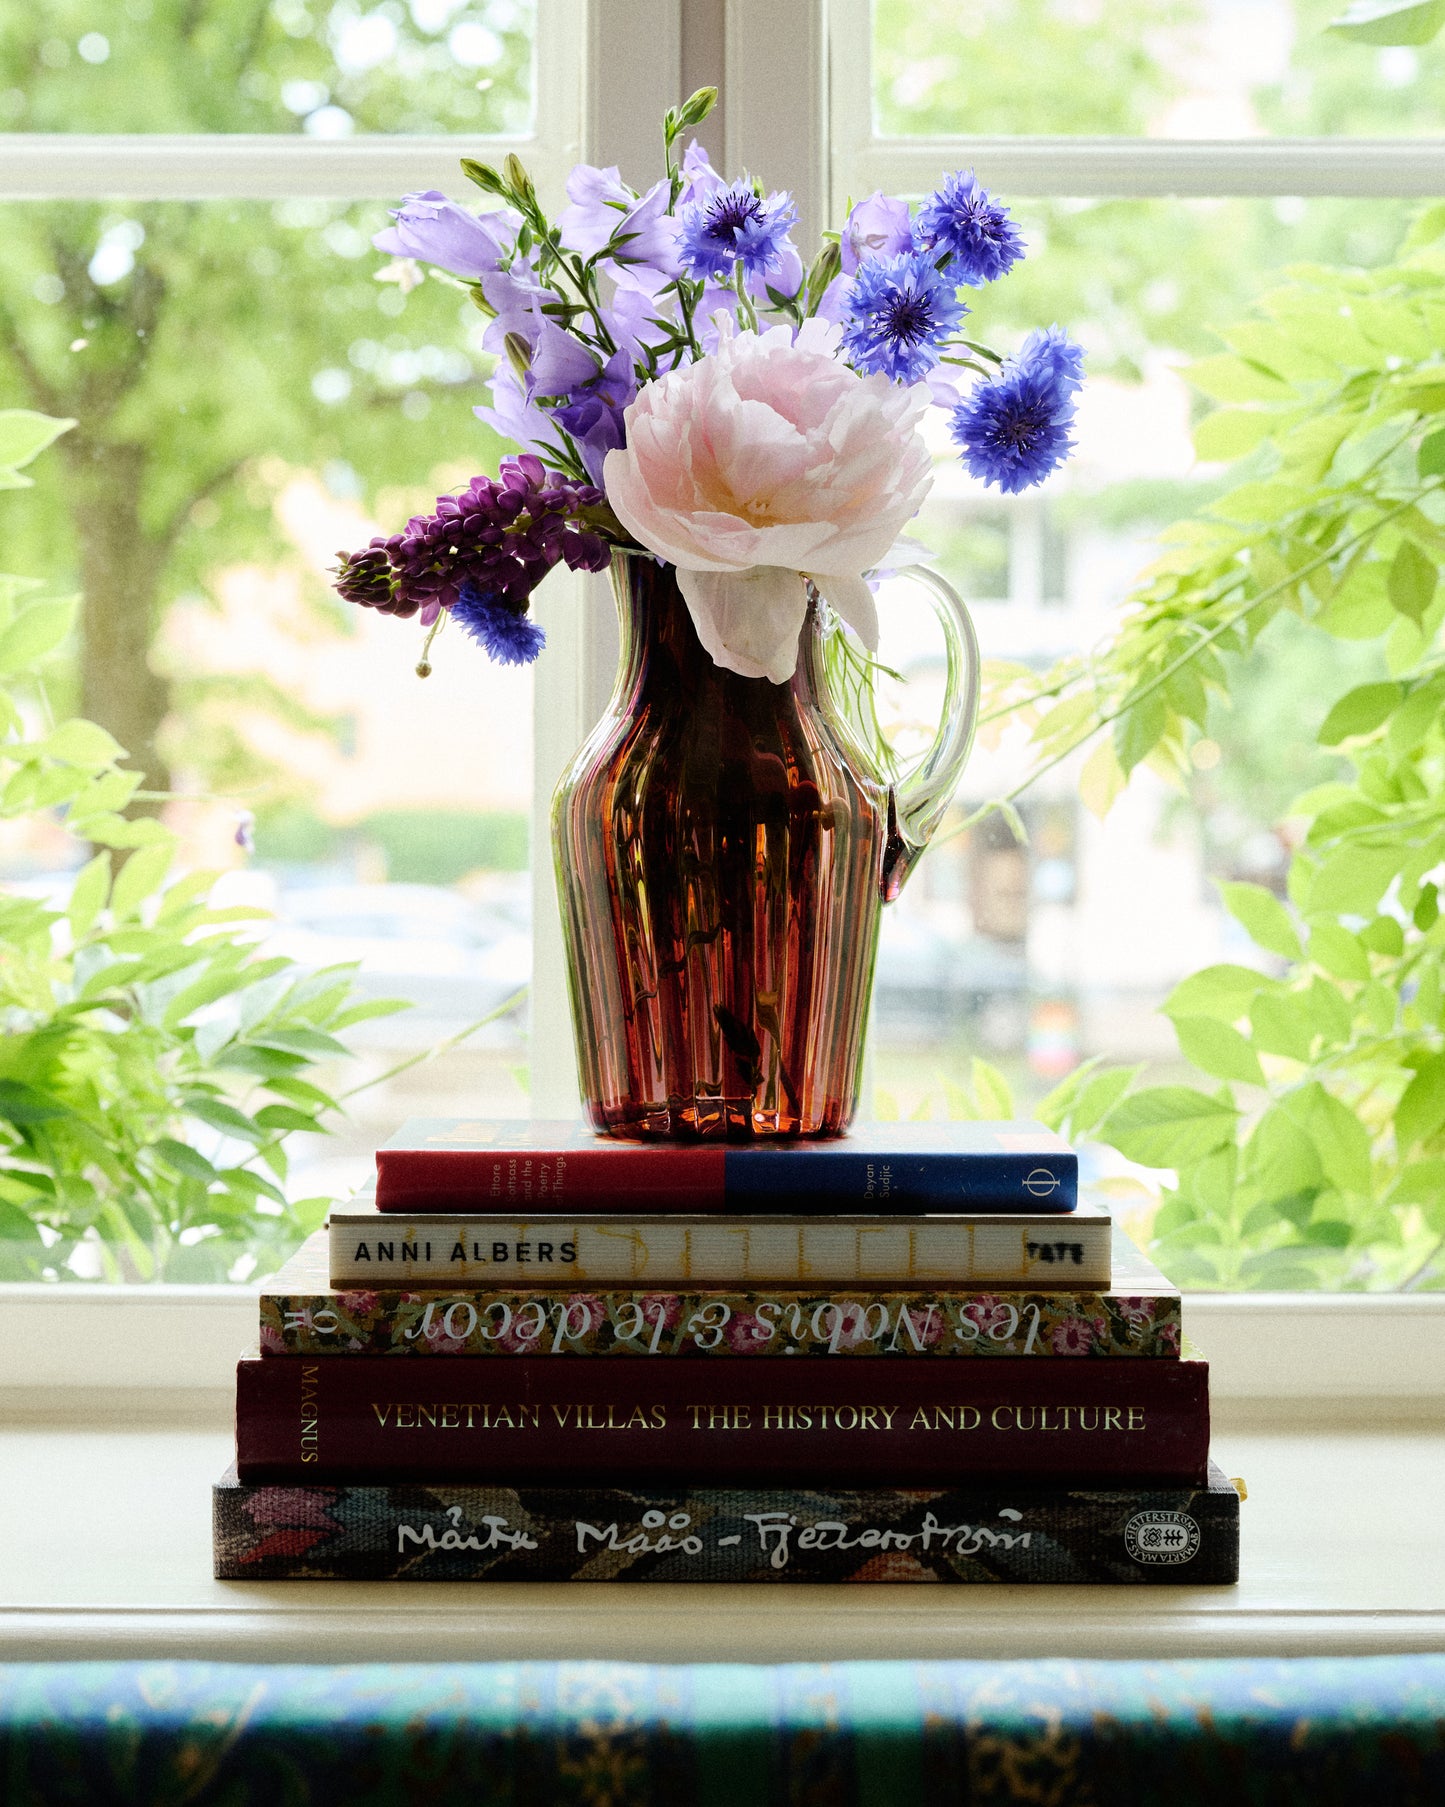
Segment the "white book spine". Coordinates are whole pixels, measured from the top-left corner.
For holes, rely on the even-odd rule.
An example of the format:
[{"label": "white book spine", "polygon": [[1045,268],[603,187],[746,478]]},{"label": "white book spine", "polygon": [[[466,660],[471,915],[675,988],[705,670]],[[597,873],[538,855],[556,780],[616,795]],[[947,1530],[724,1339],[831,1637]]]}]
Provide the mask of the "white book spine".
[{"label": "white book spine", "polygon": [[1110,1284],[1110,1228],[1107,1218],[1038,1222],[992,1219],[979,1222],[778,1220],[741,1222],[723,1219],[655,1220],[644,1223],[498,1219],[410,1220],[400,1217],[380,1225],[372,1217],[332,1221],[330,1261],[332,1284],[351,1286],[387,1281],[491,1287],[509,1285],[809,1285],[983,1282],[1078,1287]]}]

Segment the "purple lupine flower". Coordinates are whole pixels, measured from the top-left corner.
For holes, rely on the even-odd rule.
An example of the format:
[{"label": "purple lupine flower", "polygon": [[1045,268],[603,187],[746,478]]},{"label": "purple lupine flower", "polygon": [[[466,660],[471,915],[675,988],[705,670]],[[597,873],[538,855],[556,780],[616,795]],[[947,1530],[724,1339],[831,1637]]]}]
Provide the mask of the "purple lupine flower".
[{"label": "purple lupine flower", "polygon": [[1082,379],[1082,352],[1054,326],[1044,332],[1031,334],[1021,351],[991,380],[980,383],[953,411],[949,429],[970,474],[1010,495],[1039,483],[1070,455],[1074,443],[1070,431],[1076,415],[1076,394]]},{"label": "purple lupine flower", "polygon": [[467,280],[476,280],[499,268],[505,256],[509,256],[521,218],[507,208],[477,215],[446,197],[441,191],[429,190],[404,196],[401,206],[391,212],[396,224],[373,236],[372,245],[386,253],[433,264]]},{"label": "purple lupine flower", "polygon": [[678,249],[682,263],[692,276],[728,281],[739,261],[748,277],[760,275],[778,267],[789,228],[797,222],[797,211],[789,194],[777,192],[762,200],[747,181],[738,181],[678,210]]},{"label": "purple lupine flower", "polygon": [[949,272],[955,283],[977,288],[1002,276],[1025,255],[1025,244],[1007,209],[980,186],[971,170],[950,175],[921,206],[916,223],[919,239],[933,251],[946,253],[950,257]]},{"label": "purple lupine flower", "polygon": [[568,432],[578,449],[589,476],[600,487],[605,453],[625,445],[624,411],[636,394],[637,384],[631,354],[625,349],[619,349],[600,372],[573,391],[564,405],[552,408],[552,417]]},{"label": "purple lupine flower", "polygon": [[398,534],[389,537],[375,536],[368,547],[354,553],[338,551],[334,587],[343,599],[362,607],[374,608],[380,613],[408,617],[417,613],[420,603],[400,597],[397,593],[393,550],[399,547],[403,536]]},{"label": "purple lupine flower", "polygon": [[876,193],[857,203],[850,212],[840,238],[841,269],[845,275],[855,274],[861,264],[872,259],[897,256],[914,249],[913,226],[907,202]]},{"label": "purple lupine flower", "polygon": [[[466,584],[520,612],[538,583],[560,561],[575,569],[604,569],[611,557],[606,541],[577,522],[579,511],[602,503],[601,489],[551,475],[537,457],[525,454],[503,460],[499,478],[475,477],[460,494],[439,496],[434,514],[412,518],[403,532],[344,559],[338,586],[344,596],[395,614],[420,614],[423,625],[434,621],[442,609],[455,606]],[[382,597],[381,557],[389,563],[389,597]]]},{"label": "purple lupine flower", "polygon": [[853,368],[863,374],[881,373],[899,382],[914,383],[938,362],[939,349],[968,310],[958,299],[952,282],[936,269],[928,253],[913,252],[893,257],[868,260],[860,268],[849,289],[842,348]]},{"label": "purple lupine flower", "polygon": [[519,665],[533,662],[545,646],[545,632],[527,615],[525,604],[518,608],[508,603],[498,594],[486,592],[469,582],[462,585],[451,610],[452,618],[500,664]]}]

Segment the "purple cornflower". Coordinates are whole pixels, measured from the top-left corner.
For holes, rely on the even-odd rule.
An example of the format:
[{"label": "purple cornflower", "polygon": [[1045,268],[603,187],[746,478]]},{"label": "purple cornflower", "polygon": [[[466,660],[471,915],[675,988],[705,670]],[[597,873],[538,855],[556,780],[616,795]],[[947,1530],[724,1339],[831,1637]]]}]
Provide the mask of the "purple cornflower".
[{"label": "purple cornflower", "polygon": [[545,645],[545,632],[526,614],[526,605],[514,606],[495,593],[485,592],[469,581],[462,585],[451,610],[452,618],[500,664],[519,665],[534,661]]},{"label": "purple cornflower", "polygon": [[939,349],[968,310],[957,298],[953,283],[936,269],[929,254],[916,252],[865,261],[860,267],[848,292],[842,347],[850,365],[862,374],[880,373],[905,384],[919,381],[938,361]]},{"label": "purple cornflower", "polygon": [[789,230],[797,222],[797,211],[788,193],[776,192],[763,201],[746,181],[738,181],[679,209],[678,251],[683,265],[692,276],[728,282],[738,261],[749,278],[779,267]]},{"label": "purple cornflower", "polygon": [[935,253],[942,252],[950,256],[949,273],[955,283],[977,288],[1002,276],[1025,255],[1025,243],[1005,207],[980,186],[971,170],[950,175],[922,205],[916,218],[920,240]]},{"label": "purple cornflower", "polygon": [[549,474],[538,457],[525,454],[503,460],[499,479],[478,476],[458,495],[442,495],[433,514],[412,519],[403,533],[375,541],[363,552],[342,557],[336,587],[345,598],[387,613],[409,616],[420,613],[423,625],[434,621],[441,609],[454,607],[467,584],[483,595],[498,597],[511,609],[522,611],[535,587],[559,561],[574,569],[601,570],[609,563],[610,551],[602,537],[577,524],[578,512],[603,502],[600,489]]},{"label": "purple cornflower", "polygon": [[1075,398],[1082,379],[1082,352],[1055,327],[1030,335],[1023,348],[992,380],[979,383],[951,413],[950,430],[970,474],[1010,495],[1040,482],[1068,457],[1074,443],[1070,431],[1075,418]]}]

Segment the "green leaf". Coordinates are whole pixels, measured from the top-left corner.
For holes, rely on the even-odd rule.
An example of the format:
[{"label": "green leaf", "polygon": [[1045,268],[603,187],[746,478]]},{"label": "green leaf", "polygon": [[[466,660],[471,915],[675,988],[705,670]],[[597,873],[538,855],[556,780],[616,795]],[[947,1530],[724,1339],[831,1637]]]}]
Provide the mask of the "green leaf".
[{"label": "green leaf", "polygon": [[1412,1204],[1429,1205],[1445,1201],[1445,1159],[1436,1158],[1408,1164],[1401,1171],[1398,1179],[1390,1191],[1387,1202],[1392,1205]]},{"label": "green leaf", "polygon": [[1193,438],[1197,455],[1201,460],[1231,461],[1250,452],[1280,424],[1280,415],[1261,409],[1219,409],[1205,417],[1194,430]]},{"label": "green leaf", "polygon": [[1349,980],[1368,980],[1371,975],[1368,953],[1360,939],[1332,921],[1325,921],[1311,927],[1309,942],[1310,959],[1317,965],[1337,977]]},{"label": "green leaf", "polygon": [[271,1031],[257,1035],[254,1039],[258,1046],[309,1056],[334,1056],[349,1057],[350,1050],[334,1037],[315,1030],[294,1029],[285,1031]]},{"label": "green leaf", "polygon": [[1310,1200],[1321,1185],[1323,1177],[1319,1156],[1309,1135],[1281,1104],[1274,1104],[1263,1113],[1251,1133],[1245,1151],[1245,1173],[1262,1198],[1277,1206],[1281,1201]]},{"label": "green leaf", "polygon": [[93,857],[80,871],[73,887],[67,911],[73,938],[78,941],[89,931],[106,902],[110,883],[110,855],[102,852]]},{"label": "green leaf", "polygon": [[1318,732],[1317,739],[1321,745],[1334,746],[1345,740],[1370,734],[1385,722],[1404,697],[1404,686],[1398,683],[1381,682],[1359,686],[1339,698],[1329,711]]},{"label": "green leaf", "polygon": [[[29,464],[36,456],[77,423],[72,419],[53,418],[30,410],[8,409],[0,411],[0,467],[11,473]],[[28,486],[31,479],[21,479],[21,485]]]},{"label": "green leaf", "polygon": [[209,1182],[217,1177],[216,1170],[208,1160],[187,1145],[169,1137],[159,1139],[153,1144],[154,1152],[172,1169],[186,1176]]},{"label": "green leaf", "polygon": [[1316,1153],[1323,1176],[1332,1188],[1367,1194],[1371,1184],[1371,1152],[1369,1134],[1357,1114],[1315,1081],[1286,1098],[1282,1107],[1310,1141]]},{"label": "green leaf", "polygon": [[1445,0],[1354,0],[1345,13],[1329,24],[1328,29],[1355,42],[1378,46],[1422,45],[1433,39],[1445,23]]},{"label": "green leaf", "polygon": [[1256,1053],[1244,1036],[1227,1024],[1208,1016],[1190,1017],[1174,1018],[1174,1026],[1181,1050],[1187,1059],[1210,1076],[1264,1086],[1265,1079]]},{"label": "green leaf", "polygon": [[111,907],[115,917],[121,919],[133,915],[140,904],[160,887],[169,871],[172,859],[172,847],[167,841],[132,852],[116,878],[111,893]]},{"label": "green leaf", "polygon": [[264,1139],[264,1132],[242,1112],[224,1101],[201,1094],[188,1096],[183,1105],[186,1114],[230,1135],[255,1143]]},{"label": "green leaf", "polygon": [[1207,1016],[1231,1023],[1246,1014],[1250,1001],[1260,990],[1272,983],[1267,976],[1254,969],[1231,963],[1222,963],[1205,968],[1181,981],[1173,990],[1161,1008],[1170,1018]]},{"label": "green leaf", "polygon": [[1107,1139],[1128,1158],[1148,1166],[1179,1169],[1193,1165],[1233,1139],[1238,1115],[1234,1104],[1187,1087],[1171,1086],[1145,1089],[1124,1099],[1110,1117]]},{"label": "green leaf", "polygon": [[1132,1083],[1144,1069],[1142,1063],[1131,1067],[1112,1069],[1094,1076],[1081,1088],[1073,1110],[1069,1114],[1071,1132],[1075,1137],[1086,1136],[1106,1123],[1109,1117]]},{"label": "green leaf", "polygon": [[1007,1080],[999,1070],[978,1056],[974,1056],[971,1065],[971,1086],[975,1102],[986,1119],[1007,1120],[1015,1115],[1012,1090]]},{"label": "green leaf", "polygon": [[1397,1143],[1403,1152],[1434,1136],[1445,1124],[1445,1054],[1435,1054],[1424,1061],[1405,1090],[1396,1108],[1394,1121]]},{"label": "green leaf", "polygon": [[18,1126],[61,1119],[73,1115],[69,1106],[59,1099],[50,1098],[23,1082],[0,1078],[0,1118]]},{"label": "green leaf", "polygon": [[1242,883],[1220,883],[1219,890],[1226,908],[1244,927],[1258,945],[1289,960],[1297,960],[1302,953],[1292,918],[1286,908],[1274,894],[1261,885]]},{"label": "green leaf", "polygon": [[321,1127],[316,1118],[290,1106],[279,1104],[271,1104],[265,1106],[256,1113],[255,1123],[265,1130],[296,1131],[311,1133],[322,1133]]},{"label": "green leaf", "polygon": [[1186,366],[1183,373],[1187,381],[1215,400],[1228,403],[1243,402],[1277,402],[1288,398],[1292,391],[1272,373],[1248,360],[1221,353]]},{"label": "green leaf", "polygon": [[1351,846],[1341,849],[1325,860],[1311,879],[1308,892],[1308,909],[1311,914],[1370,916],[1374,914],[1381,897],[1399,870],[1408,852],[1405,848],[1364,848]]},{"label": "green leaf", "polygon": [[79,718],[72,718],[62,722],[40,742],[38,750],[47,757],[76,767],[99,772],[124,756],[124,751],[113,737],[98,724]]},{"label": "green leaf", "polygon": [[1257,1050],[1303,1061],[1309,1058],[1315,1033],[1307,1006],[1301,994],[1264,992],[1255,998],[1249,1011],[1253,1042]]},{"label": "green leaf", "polygon": [[29,671],[62,644],[70,634],[76,604],[71,600],[49,601],[32,606],[13,620],[0,635],[0,674],[13,675]]},{"label": "green leaf", "polygon": [[1418,625],[1432,602],[1437,584],[1437,568],[1428,556],[1409,538],[1401,540],[1389,570],[1387,589],[1392,608]]},{"label": "green leaf", "polygon": [[1419,475],[1423,478],[1445,474],[1445,428],[1440,428],[1426,436],[1419,449],[1417,463]]}]

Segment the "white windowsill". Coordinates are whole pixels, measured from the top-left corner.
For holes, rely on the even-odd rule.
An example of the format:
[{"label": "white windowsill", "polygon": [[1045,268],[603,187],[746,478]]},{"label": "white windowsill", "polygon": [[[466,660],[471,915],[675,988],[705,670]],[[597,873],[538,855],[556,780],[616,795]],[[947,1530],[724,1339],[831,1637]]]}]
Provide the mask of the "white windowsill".
[{"label": "white windowsill", "polygon": [[1242,1508],[1242,1582],[1235,1588],[1162,1587],[678,1586],[636,1584],[218,1583],[210,1578],[210,1486],[229,1463],[231,1435],[219,1410],[209,1425],[0,1427],[0,1551],[0,1660],[183,1659],[322,1662],[559,1659],[762,1662],[986,1657],[1153,1658],[1445,1651],[1445,1434],[1361,1425],[1309,1431],[1288,1423],[1239,1425],[1227,1407],[1216,1429],[1215,1455],[1228,1474],[1245,1476],[1250,1496]]}]

